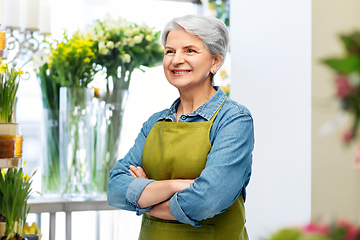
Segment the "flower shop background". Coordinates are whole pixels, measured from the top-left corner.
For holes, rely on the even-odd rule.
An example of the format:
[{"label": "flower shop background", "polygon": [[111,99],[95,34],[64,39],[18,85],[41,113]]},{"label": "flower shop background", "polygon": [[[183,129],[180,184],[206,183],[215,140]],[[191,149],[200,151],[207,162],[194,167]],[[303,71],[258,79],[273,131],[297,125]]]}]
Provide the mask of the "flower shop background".
[{"label": "flower shop background", "polygon": [[282,228],[296,225],[303,226],[311,221],[334,221],[340,218],[345,218],[359,226],[360,186],[360,172],[352,167],[356,151],[356,144],[345,146],[340,138],[349,125],[337,117],[341,111],[336,94],[335,73],[319,60],[333,56],[343,56],[344,50],[339,39],[341,33],[348,33],[360,28],[358,11],[360,4],[357,0],[315,0],[311,1],[259,0],[252,2],[232,0],[231,5],[231,18],[232,42],[240,43],[232,47],[232,69],[238,69],[232,73],[231,97],[249,107],[254,116],[256,141],[254,154],[253,173],[248,189],[246,205],[248,231],[251,239],[267,239],[270,233]]},{"label": "flower shop background", "polygon": [[[164,24],[174,17],[198,12],[198,8],[194,4],[169,1],[144,1],[140,0],[132,1],[116,1],[110,0],[96,1],[80,0],[74,1],[67,0],[63,1],[52,1],[52,11],[51,22],[53,39],[62,39],[63,29],[73,32],[79,29],[84,29],[85,24],[89,24],[96,19],[102,19],[107,12],[115,18],[119,16],[139,24],[143,22],[149,26],[155,27],[157,31],[162,29]],[[132,145],[144,121],[152,114],[169,106],[178,95],[177,91],[167,83],[161,66],[151,69],[145,68],[146,74],[137,69],[133,72],[131,85],[123,122],[124,127],[122,132],[123,140],[121,146],[121,155],[125,154]],[[18,100],[17,118],[21,125],[22,134],[28,137],[24,141],[24,157],[28,163],[25,170],[29,172],[40,166],[41,151],[42,147],[40,140],[42,113],[41,92],[36,78],[33,74],[29,80],[22,81],[18,93]],[[100,218],[101,239],[108,239],[109,233],[113,220],[116,227],[114,235],[115,239],[137,239],[139,224],[141,219],[130,213],[120,211],[112,212],[103,211]],[[95,212],[74,212],[72,216],[73,228],[72,239],[95,239],[94,233],[90,231],[82,231],[87,228],[95,229]],[[65,213],[57,213],[56,239],[65,239]],[[43,239],[48,239],[48,214],[42,214],[42,231]],[[41,190],[40,175],[34,178],[34,189]],[[35,216],[28,216],[30,221]],[[176,9],[176,13],[169,10]],[[67,17],[63,16],[65,12]]]},{"label": "flower shop background", "polygon": [[320,62],[319,60],[332,57],[344,57],[346,52],[344,47],[340,39],[340,35],[349,35],[354,31],[360,29],[360,17],[357,10],[360,6],[360,2],[355,0],[337,1],[318,0],[313,2],[312,61],[313,59],[312,82],[312,202],[312,210],[311,215],[313,219],[317,219],[327,214],[334,217],[345,217],[354,222],[359,224],[360,200],[360,176],[359,169],[354,168],[354,160],[359,142],[359,138],[347,145],[343,139],[343,135],[351,126],[351,118],[341,108],[340,99],[337,95],[337,88],[335,83],[336,75],[333,70]]}]

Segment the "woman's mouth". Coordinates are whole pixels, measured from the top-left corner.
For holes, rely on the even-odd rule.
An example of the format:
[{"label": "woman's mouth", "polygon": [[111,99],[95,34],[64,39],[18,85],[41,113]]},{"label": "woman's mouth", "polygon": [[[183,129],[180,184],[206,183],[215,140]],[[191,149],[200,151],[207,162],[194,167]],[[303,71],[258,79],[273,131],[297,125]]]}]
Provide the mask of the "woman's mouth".
[{"label": "woman's mouth", "polygon": [[190,70],[173,70],[171,71],[175,74],[182,74],[190,72]]}]

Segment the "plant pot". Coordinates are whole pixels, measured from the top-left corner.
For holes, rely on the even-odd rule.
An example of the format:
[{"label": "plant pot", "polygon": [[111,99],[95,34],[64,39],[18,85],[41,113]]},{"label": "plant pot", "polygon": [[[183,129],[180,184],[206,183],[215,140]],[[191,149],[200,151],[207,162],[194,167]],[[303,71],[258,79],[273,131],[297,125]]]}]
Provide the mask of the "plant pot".
[{"label": "plant pot", "polygon": [[0,222],[0,238],[4,236],[5,234],[6,227],[6,223],[4,222]]},{"label": "plant pot", "polygon": [[0,123],[0,135],[16,135],[18,134],[19,124],[17,123]]},{"label": "plant pot", "polygon": [[37,234],[26,234],[22,236],[28,240],[39,240],[39,235]]},{"label": "plant pot", "polygon": [[23,139],[22,135],[0,135],[0,159],[3,158],[21,158],[22,156],[22,145]]}]

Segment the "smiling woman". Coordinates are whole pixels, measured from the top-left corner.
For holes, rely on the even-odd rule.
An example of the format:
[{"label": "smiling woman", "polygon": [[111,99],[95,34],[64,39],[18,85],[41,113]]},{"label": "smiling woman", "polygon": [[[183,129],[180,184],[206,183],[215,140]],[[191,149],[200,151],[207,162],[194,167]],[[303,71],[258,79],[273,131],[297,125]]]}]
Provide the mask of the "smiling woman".
[{"label": "smiling woman", "polygon": [[248,239],[245,223],[245,214],[244,203],[246,196],[246,187],[250,181],[254,140],[253,119],[248,109],[228,98],[222,90],[212,84],[213,77],[225,59],[229,44],[229,36],[225,24],[213,17],[196,15],[188,15],[183,17],[175,18],[166,25],[162,34],[162,40],[165,50],[163,69],[168,82],[178,90],[180,96],[169,108],[154,114],[145,122],[133,146],[123,159],[119,160],[110,173],[108,203],[114,207],[135,212],[139,215],[143,215],[139,240],[160,240],[173,239],[184,240],[219,239],[237,240]]}]

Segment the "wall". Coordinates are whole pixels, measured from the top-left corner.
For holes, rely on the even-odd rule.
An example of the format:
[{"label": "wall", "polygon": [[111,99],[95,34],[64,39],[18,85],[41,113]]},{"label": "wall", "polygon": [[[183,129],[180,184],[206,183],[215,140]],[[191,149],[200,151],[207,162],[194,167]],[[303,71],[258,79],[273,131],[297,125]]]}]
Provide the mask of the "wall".
[{"label": "wall", "polygon": [[252,112],[255,124],[255,135],[256,139],[253,162],[253,173],[248,190],[248,196],[246,201],[247,223],[250,239],[263,239],[271,232],[283,226],[306,223],[310,220],[311,210],[311,66],[311,0],[255,0],[251,1],[233,0],[231,4],[231,40],[232,74],[231,97],[249,108]]},{"label": "wall", "polygon": [[[347,126],[344,121],[339,121],[340,112],[335,98],[333,72],[319,62],[319,60],[325,57],[341,55],[343,52],[341,44],[337,36],[341,33],[348,33],[355,29],[360,29],[360,14],[359,16],[360,2],[357,0],[317,0],[312,2],[313,16],[312,26],[313,28],[312,47],[312,59],[313,63],[312,80],[312,187],[312,219],[317,220],[325,218],[335,219],[343,217],[357,224],[359,219],[360,189],[360,176],[359,171],[351,168],[353,158],[355,154],[355,145],[346,146],[341,143],[341,135]],[[331,131],[324,131],[330,124],[336,127]]]}]

